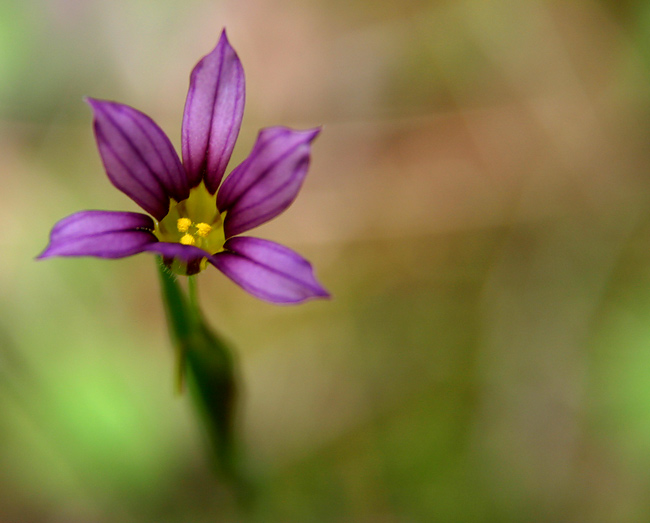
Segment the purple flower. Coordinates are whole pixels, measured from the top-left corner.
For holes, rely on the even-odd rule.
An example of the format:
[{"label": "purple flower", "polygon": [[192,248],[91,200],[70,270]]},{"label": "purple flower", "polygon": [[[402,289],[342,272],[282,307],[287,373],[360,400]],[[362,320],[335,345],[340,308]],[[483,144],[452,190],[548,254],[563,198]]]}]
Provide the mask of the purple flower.
[{"label": "purple flower", "polygon": [[61,220],[52,229],[49,244],[39,259],[57,256],[93,256],[103,258],[120,258],[147,251],[159,254],[170,269],[180,274],[193,275],[212,264],[245,290],[257,297],[273,303],[298,303],[311,298],[329,297],[328,292],[316,281],[310,263],[288,248],[267,240],[239,235],[276,217],[294,201],[306,175],[310,159],[311,144],[321,129],[298,131],[283,127],[262,129],[249,156],[222,181],[238,135],[244,110],[245,80],[241,63],[224,32],[214,50],[200,60],[192,72],[182,125],[182,163],[168,138],[151,118],[131,107],[113,102],[87,99],[94,113],[94,129],[99,151],[110,181],[153,217],[134,212],[82,211]]}]

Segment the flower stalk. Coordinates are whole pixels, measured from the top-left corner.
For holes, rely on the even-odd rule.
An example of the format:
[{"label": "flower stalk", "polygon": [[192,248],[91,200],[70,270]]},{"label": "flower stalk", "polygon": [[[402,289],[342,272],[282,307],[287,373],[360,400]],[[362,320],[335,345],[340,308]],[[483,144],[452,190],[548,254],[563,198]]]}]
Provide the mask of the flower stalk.
[{"label": "flower stalk", "polygon": [[230,483],[238,483],[241,475],[236,468],[234,421],[236,386],[235,368],[232,353],[227,345],[206,323],[199,306],[196,281],[196,277],[189,278],[187,295],[182,289],[175,275],[166,268],[162,260],[158,260],[158,269],[161,285],[161,292],[171,338],[176,354],[177,361],[176,378],[177,390],[183,390],[182,384],[187,383],[189,391],[203,422],[203,426],[211,447],[216,472]]}]

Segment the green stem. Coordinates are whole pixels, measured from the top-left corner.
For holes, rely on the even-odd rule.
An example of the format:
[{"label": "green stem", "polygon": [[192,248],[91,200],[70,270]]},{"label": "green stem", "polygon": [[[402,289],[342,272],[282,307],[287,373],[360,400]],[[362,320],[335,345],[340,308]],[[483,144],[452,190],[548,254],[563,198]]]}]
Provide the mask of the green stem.
[{"label": "green stem", "polygon": [[158,260],[158,266],[162,289],[162,295],[172,340],[176,353],[176,390],[181,393],[185,385],[195,403],[211,447],[214,471],[230,485],[241,508],[246,510],[251,502],[251,487],[241,473],[233,422],[237,392],[236,372],[232,352],[228,346],[205,321],[200,309],[196,276],[188,276],[187,293],[183,290],[176,277]]},{"label": "green stem", "polygon": [[171,338],[172,338],[175,355],[174,390],[179,396],[183,393],[185,386],[185,361],[186,357],[183,340],[187,338],[190,329],[189,324],[191,318],[187,317],[186,308],[183,304],[185,299],[174,275],[168,271],[162,262],[162,259],[158,258],[157,264],[164,304]]},{"label": "green stem", "polygon": [[197,281],[197,277],[194,275],[188,277],[188,289],[189,303],[190,307],[193,317],[192,319],[197,323],[199,323],[201,316],[199,301],[198,296]]}]

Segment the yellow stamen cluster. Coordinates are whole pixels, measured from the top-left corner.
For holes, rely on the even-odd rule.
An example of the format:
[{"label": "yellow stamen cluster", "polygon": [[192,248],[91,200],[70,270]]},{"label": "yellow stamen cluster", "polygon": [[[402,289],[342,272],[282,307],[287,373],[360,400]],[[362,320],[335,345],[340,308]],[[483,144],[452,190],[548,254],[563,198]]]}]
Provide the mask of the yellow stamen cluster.
[{"label": "yellow stamen cluster", "polygon": [[[180,233],[185,233],[180,239],[180,243],[186,245],[196,245],[196,240],[195,235],[196,235],[202,238],[207,238],[213,227],[206,223],[200,222],[202,223],[193,224],[189,218],[184,217],[177,220],[177,228]],[[190,232],[191,227],[195,229],[194,233]]]},{"label": "yellow stamen cluster", "polygon": [[197,230],[196,234],[197,233],[200,237],[206,238],[210,232],[211,232],[212,228],[209,224],[205,223],[199,223],[195,226]]},{"label": "yellow stamen cluster", "polygon": [[186,245],[194,245],[196,242],[195,238],[190,234],[185,234],[185,235],[181,237],[180,242],[181,244]]},{"label": "yellow stamen cluster", "polygon": [[183,217],[185,218],[179,218],[177,222],[177,228],[179,232],[183,232],[186,233],[192,225],[192,221],[188,218]]}]

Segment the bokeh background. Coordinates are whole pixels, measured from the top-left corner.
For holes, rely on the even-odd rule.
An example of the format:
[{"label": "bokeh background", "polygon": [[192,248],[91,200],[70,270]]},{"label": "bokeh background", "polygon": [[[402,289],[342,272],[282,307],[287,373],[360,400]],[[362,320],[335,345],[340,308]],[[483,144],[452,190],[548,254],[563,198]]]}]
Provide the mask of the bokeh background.
[{"label": "bokeh background", "polygon": [[[644,0],[307,0],[0,0],[0,522],[380,522],[650,522],[650,84],[650,4]],[[173,362],[153,258],[145,255],[118,261],[63,259],[35,262],[55,221],[80,209],[138,210],[135,204],[108,183],[96,150],[84,95],[121,101],[152,115],[177,145],[190,68],[214,45],[224,25],[247,71],[247,110],[232,165],[246,156],[260,127],[282,124],[303,128],[323,124],[304,189],[289,211],[255,233],[289,245],[310,259],[334,300],[279,308],[254,300],[213,269],[199,276],[200,296],[209,322],[235,346],[242,387],[238,417],[246,473],[256,488],[252,506],[242,514],[229,490],[211,474],[203,436],[188,398],[173,393]]]}]

